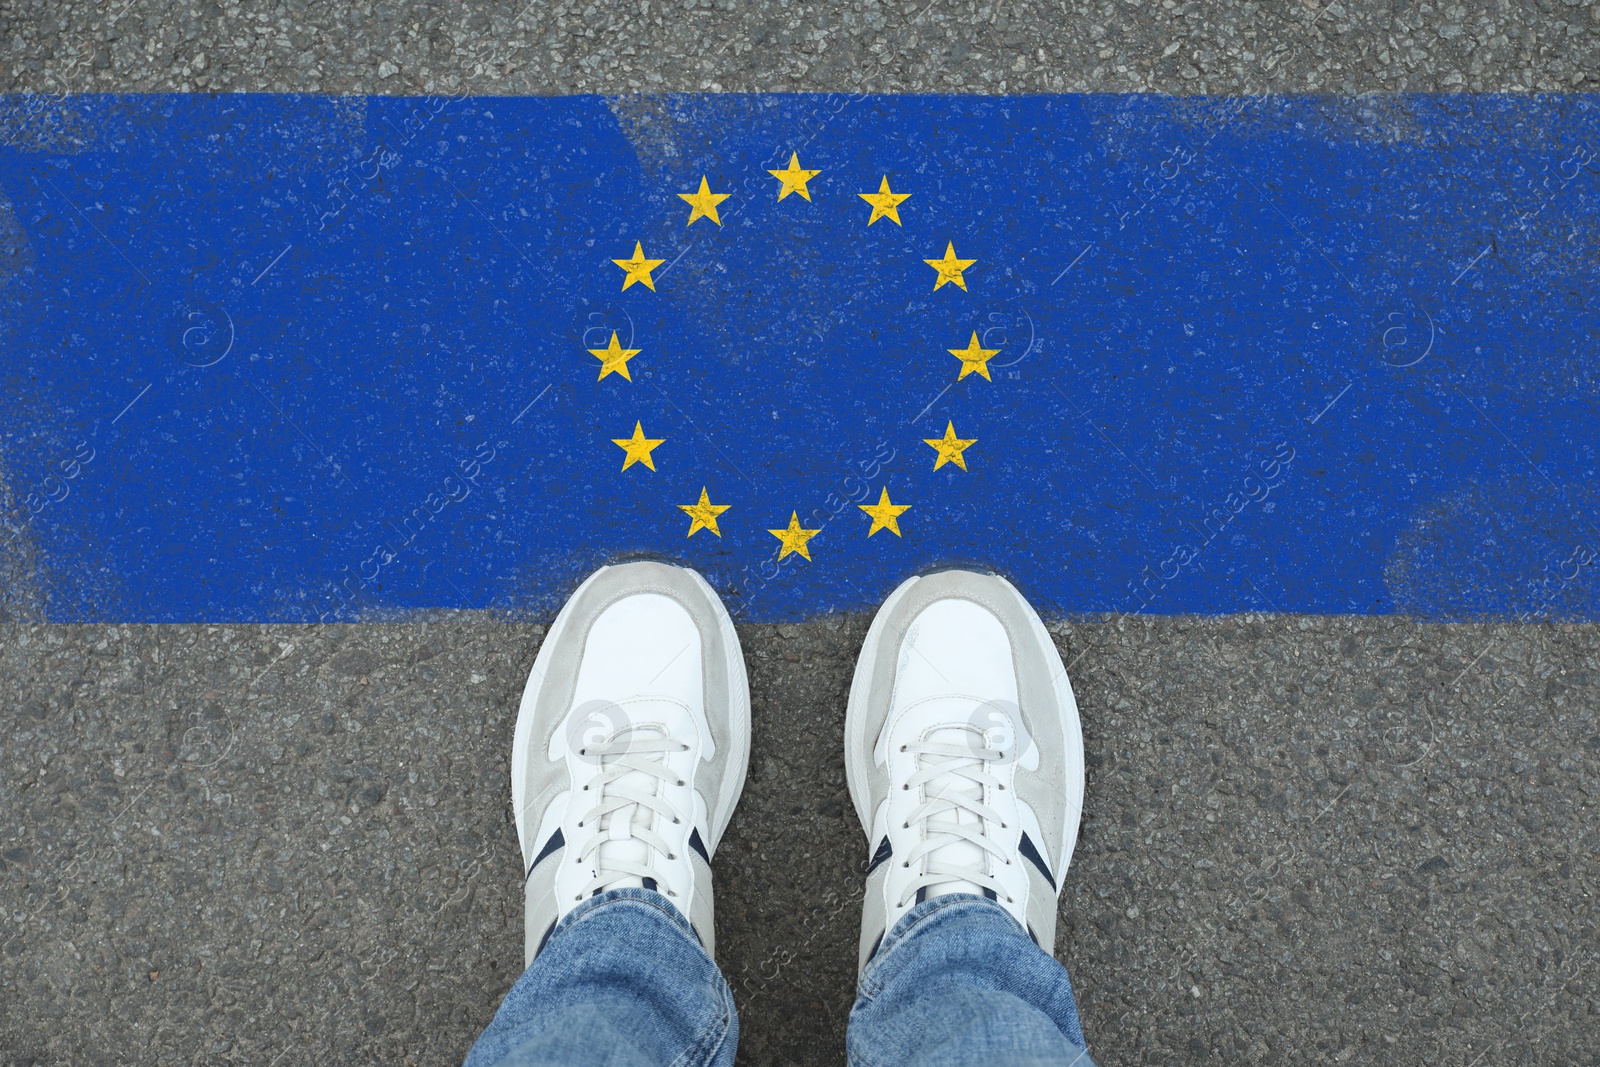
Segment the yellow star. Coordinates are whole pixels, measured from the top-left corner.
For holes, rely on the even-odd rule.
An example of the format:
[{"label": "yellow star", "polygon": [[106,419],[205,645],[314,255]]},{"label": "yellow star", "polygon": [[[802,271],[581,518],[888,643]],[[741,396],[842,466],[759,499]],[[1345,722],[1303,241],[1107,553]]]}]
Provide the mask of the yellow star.
[{"label": "yellow star", "polygon": [[598,380],[603,380],[607,375],[616,372],[631,382],[631,377],[626,362],[642,350],[624,349],[619,345],[617,333],[613,330],[608,348],[586,350],[600,359],[601,365]]},{"label": "yellow star", "polygon": [[987,363],[1000,350],[989,350],[980,347],[975,330],[966,349],[952,349],[947,351],[962,361],[962,366],[958,377],[958,381],[975,372],[992,381]]},{"label": "yellow star", "polygon": [[626,275],[622,288],[624,292],[636,282],[641,282],[653,291],[656,290],[650,273],[665,261],[657,259],[649,259],[644,256],[641,243],[636,241],[635,250],[631,259],[612,259],[614,263],[625,271]]},{"label": "yellow star", "polygon": [[977,260],[964,260],[956,258],[952,242],[947,242],[947,249],[943,259],[925,259],[925,263],[937,270],[937,277],[934,287],[935,291],[947,283],[953,283],[966,290],[963,274],[964,269],[973,265]]},{"label": "yellow star", "polygon": [[792,152],[788,168],[781,170],[773,170],[769,169],[768,173],[782,182],[778,197],[779,202],[791,193],[797,193],[809,201],[811,200],[807,186],[807,182],[819,174],[820,170],[807,170],[799,167],[797,153]]},{"label": "yellow star", "polygon": [[869,538],[881,529],[888,529],[898,537],[902,536],[897,521],[898,516],[910,508],[910,505],[895,505],[891,502],[885,486],[881,491],[879,502],[874,505],[857,505],[872,518],[872,524],[869,530]]},{"label": "yellow star", "polygon": [[898,194],[891,192],[886,175],[881,180],[879,191],[875,193],[862,193],[857,195],[873,207],[868,223],[869,227],[881,218],[887,217],[900,226],[901,222],[898,213],[897,206],[912,194]]},{"label": "yellow star", "polygon": [[626,470],[637,462],[641,462],[654,472],[655,468],[651,455],[652,450],[663,443],[665,439],[647,439],[643,434],[641,425],[637,420],[632,438],[626,439],[612,439],[614,443],[623,449],[626,457],[622,469]]},{"label": "yellow star", "polygon": [[808,540],[821,531],[802,529],[797,518],[797,512],[792,511],[790,523],[786,529],[770,529],[769,533],[778,538],[782,546],[779,557],[780,560],[792,553],[797,552],[807,560],[811,559],[807,546]]},{"label": "yellow star", "polygon": [[729,509],[730,505],[715,505],[710,502],[706,488],[703,486],[698,503],[691,505],[677,505],[680,509],[690,516],[692,521],[687,536],[691,537],[700,530],[705,529],[720,537],[717,519],[719,515]]},{"label": "yellow star", "polygon": [[953,428],[953,422],[947,421],[947,429],[943,439],[924,439],[926,443],[937,451],[937,457],[934,469],[937,470],[948,462],[953,462],[964,470],[968,470],[963,455],[964,450],[974,444],[977,439],[961,439],[957,437]]},{"label": "yellow star", "polygon": [[731,194],[714,194],[709,189],[707,179],[703,175],[698,192],[692,193],[682,193],[676,194],[691,206],[692,211],[688,221],[690,225],[698,219],[704,217],[721,226],[717,206]]}]

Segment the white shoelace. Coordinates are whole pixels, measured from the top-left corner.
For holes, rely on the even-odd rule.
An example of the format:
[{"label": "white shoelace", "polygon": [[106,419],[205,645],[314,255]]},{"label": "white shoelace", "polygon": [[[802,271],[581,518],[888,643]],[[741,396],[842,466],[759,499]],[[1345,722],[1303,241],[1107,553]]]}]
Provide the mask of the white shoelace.
[{"label": "white shoelace", "polygon": [[906,789],[921,789],[924,801],[906,821],[905,828],[919,827],[922,840],[901,860],[904,868],[923,863],[921,873],[907,885],[898,906],[905,907],[922,889],[959,881],[993,892],[997,898],[1010,903],[1012,899],[1000,882],[987,871],[989,855],[1006,866],[1012,863],[1003,846],[988,835],[989,828],[1007,829],[1001,815],[982,801],[988,787],[1003,791],[1007,787],[988,771],[988,763],[1005,758],[1004,749],[976,748],[965,739],[911,742],[901,748],[916,757],[918,769],[903,783]]},{"label": "white shoelace", "polygon": [[656,832],[657,818],[679,826],[685,818],[662,794],[662,784],[680,786],[685,783],[664,759],[667,754],[688,751],[690,746],[665,734],[629,727],[607,742],[586,745],[579,754],[597,760],[601,771],[584,789],[596,793],[594,805],[576,824],[593,832],[575,859],[580,863],[594,862],[595,875],[576,897],[580,900],[630,879],[652,879],[667,896],[679,895],[650,861],[656,854],[668,860],[678,859],[673,847]]}]

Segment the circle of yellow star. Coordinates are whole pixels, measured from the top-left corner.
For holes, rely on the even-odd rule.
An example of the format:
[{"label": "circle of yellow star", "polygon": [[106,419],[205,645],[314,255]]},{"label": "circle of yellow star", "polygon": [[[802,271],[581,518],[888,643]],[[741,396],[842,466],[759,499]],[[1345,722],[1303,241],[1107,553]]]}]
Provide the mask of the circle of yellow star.
[{"label": "circle of yellow star", "polygon": [[948,462],[953,462],[963,470],[968,470],[963,455],[964,450],[975,443],[977,439],[959,439],[953,428],[953,422],[947,420],[947,431],[942,439],[924,439],[925,443],[936,450],[937,457],[934,469],[937,470]]},{"label": "circle of yellow star", "polygon": [[977,260],[964,260],[956,257],[952,242],[947,242],[947,249],[943,259],[924,259],[926,263],[938,272],[934,287],[935,292],[946,283],[954,283],[965,291],[966,287],[963,274],[964,269],[973,265]]},{"label": "circle of yellow star", "polygon": [[791,553],[797,553],[810,562],[810,558],[807,542],[818,533],[820,529],[807,530],[800,526],[796,512],[792,511],[788,527],[784,529],[769,529],[769,533],[778,538],[782,546],[779,556],[779,561]]},{"label": "circle of yellow star", "polygon": [[911,196],[907,193],[892,193],[886,176],[883,176],[877,193],[859,193],[858,196],[869,203],[873,209],[868,221],[868,227],[881,218],[890,218],[897,226],[902,224],[897,210],[899,204]]},{"label": "circle of yellow star", "polygon": [[613,330],[608,347],[604,348],[586,350],[601,360],[600,372],[597,380],[602,380],[611,373],[618,373],[626,379],[632,381],[626,362],[641,351],[636,349],[625,349],[620,346],[617,333]]},{"label": "circle of yellow star", "polygon": [[637,420],[632,438],[626,439],[612,439],[614,443],[625,451],[625,459],[622,470],[626,470],[636,463],[641,462],[654,472],[655,468],[651,454],[653,449],[663,443],[665,439],[649,439],[644,436],[641,425]]},{"label": "circle of yellow star", "polygon": [[707,489],[703,486],[698,502],[691,505],[678,505],[677,507],[689,515],[692,521],[687,536],[691,537],[697,532],[703,529],[708,530],[720,538],[720,531],[716,520],[719,515],[729,509],[730,505],[715,505],[710,502]]},{"label": "circle of yellow star", "polygon": [[881,491],[879,502],[874,505],[856,505],[871,517],[872,523],[868,533],[869,538],[882,529],[888,529],[898,537],[902,536],[897,522],[898,516],[910,508],[910,505],[893,505],[889,497],[886,486]]},{"label": "circle of yellow star", "polygon": [[732,194],[718,194],[710,192],[706,176],[702,176],[698,191],[694,193],[682,193],[676,194],[691,206],[692,210],[688,221],[689,225],[703,217],[709,219],[719,226],[722,226],[716,206]]},{"label": "circle of yellow star", "polygon": [[810,170],[799,168],[797,153],[792,152],[787,169],[777,170],[768,169],[768,173],[779,180],[781,185],[777,200],[781,201],[791,193],[797,193],[810,202],[811,198],[806,183],[819,174],[821,170]]},{"label": "circle of yellow star", "polygon": [[633,256],[629,259],[615,259],[611,261],[624,270],[626,275],[622,287],[623,292],[637,282],[643,283],[654,292],[655,288],[651,273],[654,269],[662,264],[664,260],[646,258],[642,250],[642,243],[637,241]]},{"label": "circle of yellow star", "polygon": [[987,380],[993,381],[986,363],[1000,351],[981,348],[975,330],[966,349],[949,349],[950,354],[961,360],[962,364],[958,377],[958,381],[975,372],[981,375]]}]

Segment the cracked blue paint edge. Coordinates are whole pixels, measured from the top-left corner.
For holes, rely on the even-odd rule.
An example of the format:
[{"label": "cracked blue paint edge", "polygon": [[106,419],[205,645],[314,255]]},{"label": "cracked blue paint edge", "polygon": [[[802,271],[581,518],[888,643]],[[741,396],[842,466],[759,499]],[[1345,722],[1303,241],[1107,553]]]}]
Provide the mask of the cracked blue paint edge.
[{"label": "cracked blue paint edge", "polygon": [[[0,578],[7,617],[60,621],[259,622],[388,619],[445,608],[547,618],[593,566],[635,554],[677,559],[703,571],[742,621],[780,621],[872,607],[908,573],[953,564],[1004,572],[1047,614],[1289,612],[1592,622],[1600,609],[1596,398],[1600,112],[1592,95],[1175,98],[1142,96],[765,96],[356,98],[260,95],[39,97],[0,97]],[[622,470],[615,446],[637,421],[664,440],[656,470]],[[949,242],[976,262],[967,290],[933,289],[927,265]],[[598,380],[591,355],[614,331],[634,348],[633,381]],[[771,176],[793,153],[819,173],[811,200],[778,199]],[[771,534],[793,511],[815,529],[811,560],[779,559]],[[971,439],[969,470],[935,469],[926,444],[950,424]],[[618,288],[635,241],[666,264],[655,290]],[[684,222],[700,176],[724,193],[723,225]],[[681,510],[704,487],[730,510],[691,540]],[[908,510],[896,539],[857,509],[885,489]],[[997,350],[991,379],[955,377],[969,333]],[[898,228],[858,199],[886,176],[906,200]]]}]

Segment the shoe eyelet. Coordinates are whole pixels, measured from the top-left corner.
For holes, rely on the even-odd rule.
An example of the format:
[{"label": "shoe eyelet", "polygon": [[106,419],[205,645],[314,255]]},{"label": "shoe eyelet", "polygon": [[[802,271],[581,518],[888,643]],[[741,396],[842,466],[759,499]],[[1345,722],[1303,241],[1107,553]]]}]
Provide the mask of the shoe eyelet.
[{"label": "shoe eyelet", "polygon": [[901,866],[904,868],[909,868],[909,861],[903,861]]},{"label": "shoe eyelet", "polygon": [[909,784],[904,784],[902,788],[903,788],[903,791],[909,791],[910,787]]},{"label": "shoe eyelet", "polygon": [[578,754],[581,756],[586,756],[586,748],[580,747]]},{"label": "shoe eyelet", "polygon": [[681,824],[681,819],[677,817],[673,817],[673,825]]},{"label": "shoe eyelet", "polygon": [[900,752],[906,752],[908,749],[908,745],[903,744],[900,748]]},{"label": "shoe eyelet", "polygon": [[909,821],[903,822],[902,827],[904,829],[909,829]]},{"label": "shoe eyelet", "polygon": [[669,861],[676,860],[677,856],[671,853],[668,853],[667,858]]},{"label": "shoe eyelet", "polygon": [[685,780],[680,779],[676,781],[676,786],[682,787],[686,784]]}]

